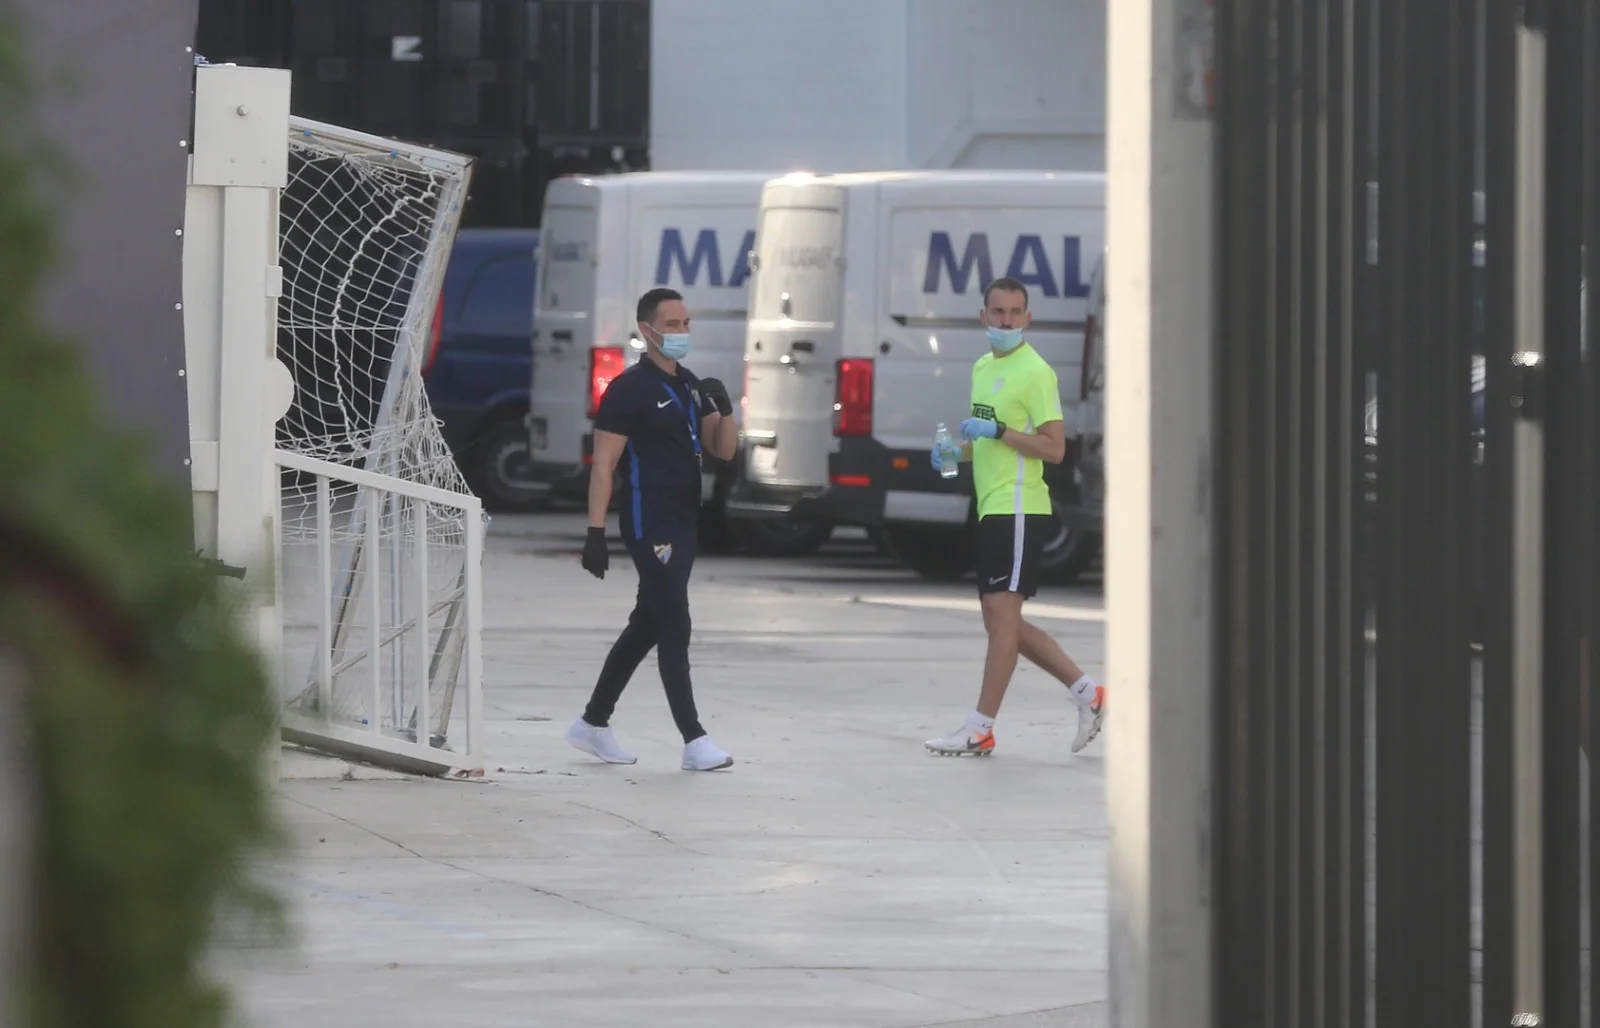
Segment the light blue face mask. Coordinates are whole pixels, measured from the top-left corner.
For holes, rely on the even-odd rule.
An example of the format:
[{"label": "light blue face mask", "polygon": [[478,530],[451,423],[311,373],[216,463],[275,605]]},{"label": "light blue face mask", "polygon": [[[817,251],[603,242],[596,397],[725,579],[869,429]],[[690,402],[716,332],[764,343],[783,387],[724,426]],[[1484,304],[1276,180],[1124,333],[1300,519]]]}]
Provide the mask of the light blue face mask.
[{"label": "light blue face mask", "polygon": [[998,351],[1004,353],[1009,352],[1017,348],[1023,342],[1023,328],[1006,329],[990,326],[987,329],[987,337],[992,346]]},{"label": "light blue face mask", "polygon": [[663,356],[672,361],[681,361],[690,351],[690,333],[676,333],[674,334],[661,334],[660,350]]}]

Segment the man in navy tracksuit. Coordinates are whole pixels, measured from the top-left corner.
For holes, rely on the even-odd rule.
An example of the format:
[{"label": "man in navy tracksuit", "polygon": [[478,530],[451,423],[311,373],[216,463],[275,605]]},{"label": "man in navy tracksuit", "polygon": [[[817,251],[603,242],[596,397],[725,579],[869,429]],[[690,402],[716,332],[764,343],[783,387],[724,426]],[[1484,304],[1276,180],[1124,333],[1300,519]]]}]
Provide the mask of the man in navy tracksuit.
[{"label": "man in navy tracksuit", "polygon": [[687,587],[695,558],[702,483],[702,452],[729,461],[737,453],[738,433],[727,388],[715,379],[700,380],[678,363],[689,353],[691,320],[680,293],[662,288],[648,291],[637,304],[638,331],[648,347],[647,355],[609,384],[596,415],[588,504],[589,528],[581,564],[599,579],[610,566],[604,528],[618,468],[625,486],[619,505],[622,537],[639,574],[638,596],[628,624],[610,651],[584,714],[569,729],[565,738],[577,748],[609,763],[632,764],[638,759],[618,744],[608,722],[629,679],[652,648],[656,648],[659,668],[673,717],[685,743],[683,770],[715,770],[732,766],[732,758],[711,741],[698,719],[692,692],[688,654],[691,626]]}]

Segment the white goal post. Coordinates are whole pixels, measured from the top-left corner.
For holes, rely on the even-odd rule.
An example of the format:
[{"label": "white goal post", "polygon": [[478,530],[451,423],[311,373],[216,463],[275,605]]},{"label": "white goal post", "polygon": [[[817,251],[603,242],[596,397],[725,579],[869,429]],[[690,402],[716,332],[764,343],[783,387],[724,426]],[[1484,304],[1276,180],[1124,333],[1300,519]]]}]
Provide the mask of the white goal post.
[{"label": "white goal post", "polygon": [[[248,565],[264,610],[263,648],[273,657],[283,696],[282,725],[286,742],[415,773],[477,775],[484,767],[481,724],[481,568],[484,522],[481,503],[468,491],[428,404],[421,374],[472,165],[462,156],[287,115],[287,73],[228,67],[197,69],[195,149],[185,241],[186,342],[191,366],[211,372],[189,386],[204,421],[235,422],[251,430],[219,433],[194,420],[196,510],[209,512],[214,535],[247,534],[253,542],[231,548]],[[247,188],[234,180],[261,165]]]}]

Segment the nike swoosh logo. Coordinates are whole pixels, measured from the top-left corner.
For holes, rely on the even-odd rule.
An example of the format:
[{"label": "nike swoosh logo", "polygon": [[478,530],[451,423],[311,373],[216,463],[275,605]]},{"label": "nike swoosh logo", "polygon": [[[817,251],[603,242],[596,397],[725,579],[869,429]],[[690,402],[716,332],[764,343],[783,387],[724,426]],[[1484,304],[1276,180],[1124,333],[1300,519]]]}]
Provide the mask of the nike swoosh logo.
[{"label": "nike swoosh logo", "polygon": [[669,400],[667,401],[662,401],[657,404],[658,409],[664,408],[673,402]]},{"label": "nike swoosh logo", "polygon": [[989,580],[989,584],[993,585],[1008,581],[1010,577],[1009,575],[1003,575]]}]

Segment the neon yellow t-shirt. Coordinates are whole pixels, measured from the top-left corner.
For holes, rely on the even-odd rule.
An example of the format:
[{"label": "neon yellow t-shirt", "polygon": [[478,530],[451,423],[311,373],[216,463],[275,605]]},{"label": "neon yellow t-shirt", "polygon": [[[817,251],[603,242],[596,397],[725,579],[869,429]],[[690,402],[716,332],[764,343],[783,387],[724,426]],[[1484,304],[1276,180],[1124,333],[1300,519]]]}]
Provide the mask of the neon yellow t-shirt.
[{"label": "neon yellow t-shirt", "polygon": [[[992,352],[977,360],[972,375],[972,416],[1005,423],[1008,432],[1035,433],[1039,426],[1063,419],[1056,373],[1029,344],[1024,343],[1011,353],[997,358]],[[1048,489],[1044,482],[1043,460],[1025,457],[998,440],[978,439],[973,444],[972,461],[979,517],[1016,514],[1050,514],[1052,509]]]}]

